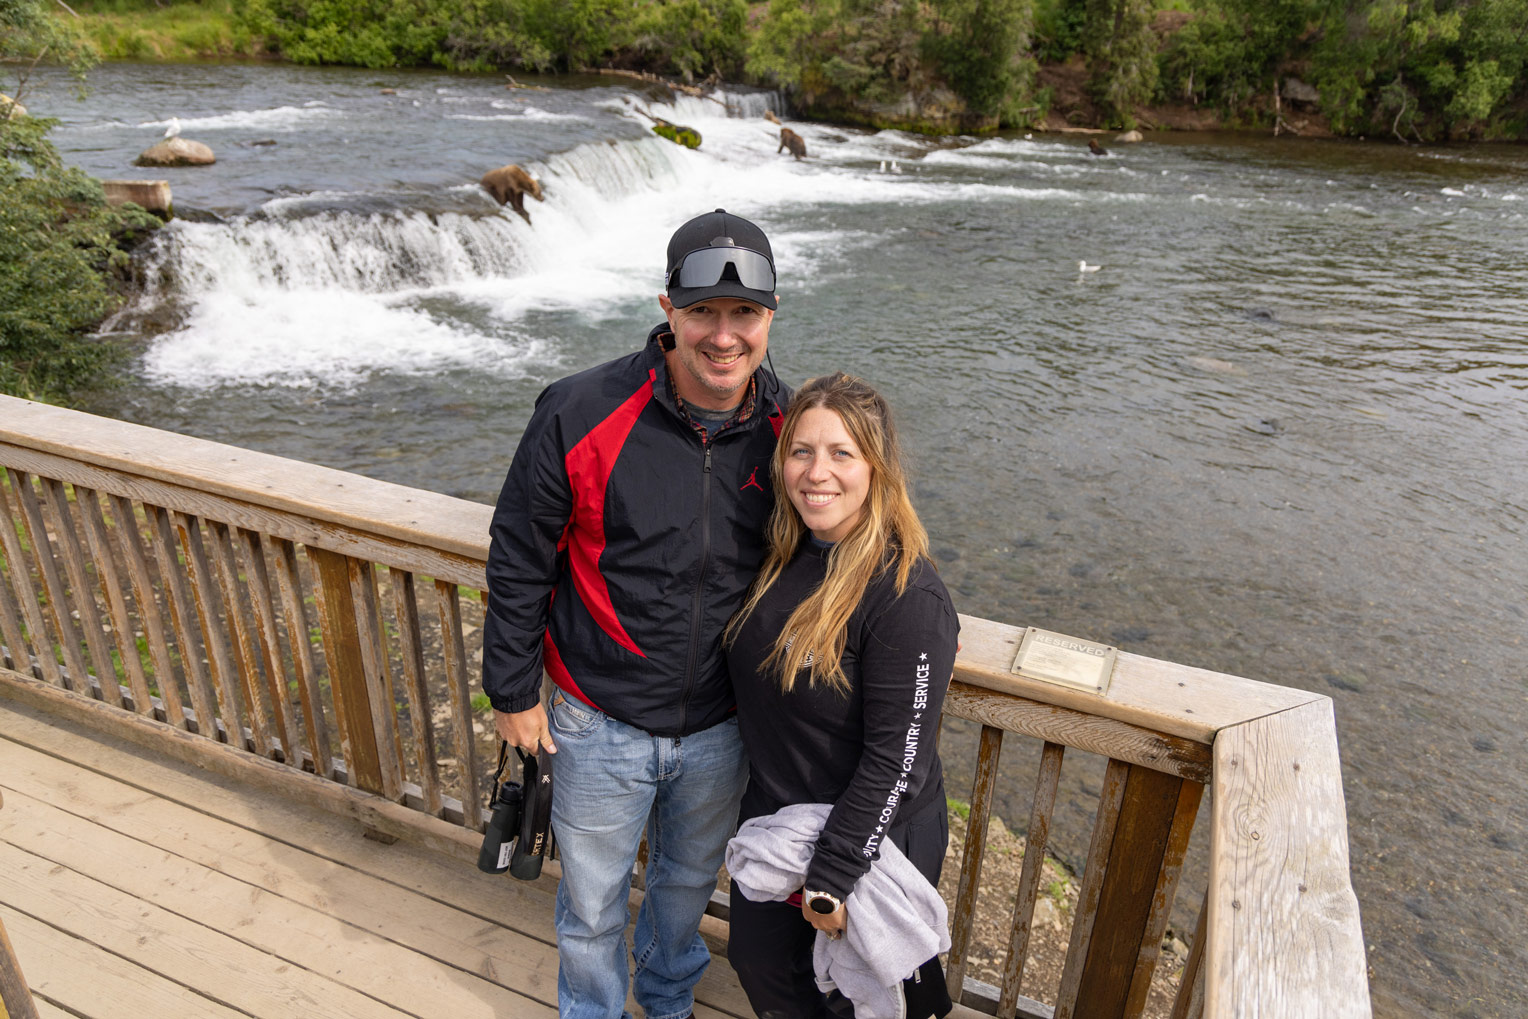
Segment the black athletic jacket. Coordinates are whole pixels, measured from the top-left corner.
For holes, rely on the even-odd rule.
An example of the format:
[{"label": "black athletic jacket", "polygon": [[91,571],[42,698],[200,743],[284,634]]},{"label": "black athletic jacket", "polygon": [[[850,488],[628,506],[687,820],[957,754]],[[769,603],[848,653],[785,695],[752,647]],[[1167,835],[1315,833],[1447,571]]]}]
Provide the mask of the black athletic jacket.
[{"label": "black athletic jacket", "polygon": [[774,502],[769,467],[788,394],[762,367],[756,373],[754,413],[705,441],[673,404],[659,337],[670,332],[666,323],[653,329],[643,350],[552,383],[540,396],[512,462],[491,523],[482,686],[496,709],[510,713],[531,708],[539,698],[542,668],[565,693],[617,719],[657,735],[684,736],[723,721],[736,705],[719,638],[763,558],[762,532]]},{"label": "black athletic jacket", "polygon": [[[903,825],[937,824],[934,874],[944,851],[944,794],[937,740],[942,705],[955,660],[959,622],[945,586],[928,560],[918,562],[902,595],[896,595],[894,574],[885,571],[871,582],[848,623],[842,666],[851,686],[847,694],[799,678],[789,695],[782,692],[777,677],[757,671],[794,608],[824,580],[828,551],[806,540],[740,629],[728,655],[737,695],[740,732],[750,759],[750,779],[741,806],[741,819],[768,814],[794,803],[834,804],[817,844],[804,887],[845,897],[871,865],[886,838],[911,845],[925,840],[903,830]],[[925,855],[908,851],[910,860]]]}]

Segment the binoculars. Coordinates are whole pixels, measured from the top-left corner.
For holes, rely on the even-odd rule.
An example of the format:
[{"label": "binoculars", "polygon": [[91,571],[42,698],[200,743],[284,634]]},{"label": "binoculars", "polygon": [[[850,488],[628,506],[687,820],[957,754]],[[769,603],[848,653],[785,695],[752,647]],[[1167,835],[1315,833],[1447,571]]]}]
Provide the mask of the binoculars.
[{"label": "binoculars", "polygon": [[550,831],[550,814],[553,788],[551,760],[544,750],[532,757],[515,747],[522,764],[522,782],[501,782],[507,759],[508,742],[501,742],[499,761],[490,802],[490,813],[477,863],[478,869],[486,873],[498,874],[508,870],[514,878],[530,881],[539,878],[544,859],[555,852],[555,842]]}]

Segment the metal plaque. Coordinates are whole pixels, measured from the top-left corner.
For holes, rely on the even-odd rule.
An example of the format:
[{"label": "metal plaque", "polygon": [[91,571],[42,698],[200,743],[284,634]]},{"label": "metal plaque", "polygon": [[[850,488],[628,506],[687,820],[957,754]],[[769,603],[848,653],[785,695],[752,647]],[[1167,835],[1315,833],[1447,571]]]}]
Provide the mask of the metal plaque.
[{"label": "metal plaque", "polygon": [[1026,631],[1010,671],[1029,679],[1061,685],[1093,693],[1104,694],[1109,686],[1118,652],[1117,648],[1088,641],[1062,634],[1030,627]]}]

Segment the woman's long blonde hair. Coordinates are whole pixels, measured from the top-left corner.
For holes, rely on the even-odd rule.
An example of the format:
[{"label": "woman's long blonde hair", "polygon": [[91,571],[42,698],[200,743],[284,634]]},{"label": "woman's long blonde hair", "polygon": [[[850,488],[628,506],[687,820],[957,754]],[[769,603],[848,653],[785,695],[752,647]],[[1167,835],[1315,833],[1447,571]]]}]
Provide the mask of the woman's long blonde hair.
[{"label": "woman's long blonde hair", "polygon": [[847,691],[850,684],[842,668],[848,623],[870,583],[883,572],[894,572],[897,594],[903,593],[916,562],[928,554],[928,537],[912,505],[900,447],[887,401],[866,382],[841,372],[808,380],[796,393],[785,416],[771,469],[776,501],[767,531],[768,553],[744,605],[728,627],[726,639],[730,646],[744,621],[752,614],[809,533],[787,495],[784,471],[801,417],[808,409],[823,408],[836,412],[870,468],[869,492],[854,528],[829,551],[826,574],[821,584],[794,609],[760,669],[777,675],[783,691],[790,692],[803,668],[809,672],[809,682]]}]

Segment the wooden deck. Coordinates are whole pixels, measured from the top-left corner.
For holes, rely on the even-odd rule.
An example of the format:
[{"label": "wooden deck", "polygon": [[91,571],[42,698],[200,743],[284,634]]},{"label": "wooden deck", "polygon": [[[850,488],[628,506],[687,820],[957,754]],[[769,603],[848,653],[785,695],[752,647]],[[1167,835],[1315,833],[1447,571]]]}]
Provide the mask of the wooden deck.
[{"label": "wooden deck", "polygon": [[[226,1019],[555,1017],[557,967],[550,877],[531,884],[484,874],[459,861],[402,840],[389,846],[363,837],[359,823],[174,761],[19,705],[0,701],[0,916],[43,1019]],[[751,1015],[731,970],[719,956],[698,989],[698,1016]]]}]

